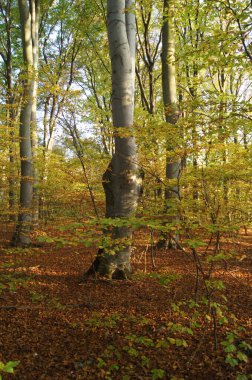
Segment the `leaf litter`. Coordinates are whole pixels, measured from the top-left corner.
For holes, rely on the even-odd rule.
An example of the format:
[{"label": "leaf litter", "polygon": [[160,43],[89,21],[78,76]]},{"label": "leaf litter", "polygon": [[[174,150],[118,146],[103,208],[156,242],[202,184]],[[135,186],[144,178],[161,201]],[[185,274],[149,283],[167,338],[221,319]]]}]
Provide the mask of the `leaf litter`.
[{"label": "leaf litter", "polygon": [[[251,254],[252,238],[251,233],[249,237],[241,235],[239,248],[244,256],[242,260],[220,261],[213,272],[213,278],[224,281],[225,289],[215,291],[215,300],[225,303],[225,314],[222,319],[219,314],[215,331],[213,321],[208,314],[208,305],[199,306],[194,302],[196,273],[192,259],[178,250],[160,250],[156,252],[155,267],[151,256],[143,245],[136,246],[133,257],[133,278],[127,281],[89,280],[82,281],[82,275],[89,266],[91,258],[95,256],[95,250],[81,246],[69,247],[60,247],[52,243],[14,253],[7,247],[6,235],[1,246],[0,281],[2,285],[0,291],[0,362],[21,361],[12,374],[4,374],[2,378],[19,380],[110,379],[120,380],[135,379],[203,379],[251,379],[251,350],[239,342],[251,343]],[[239,337],[235,335],[233,349],[231,344],[222,345],[227,333],[234,334],[239,330]],[[227,361],[227,353],[222,347],[236,351],[230,354],[232,359],[239,358],[237,365],[232,366]],[[227,241],[224,248],[227,252],[230,248],[231,243]],[[205,297],[201,288],[197,298]]]}]

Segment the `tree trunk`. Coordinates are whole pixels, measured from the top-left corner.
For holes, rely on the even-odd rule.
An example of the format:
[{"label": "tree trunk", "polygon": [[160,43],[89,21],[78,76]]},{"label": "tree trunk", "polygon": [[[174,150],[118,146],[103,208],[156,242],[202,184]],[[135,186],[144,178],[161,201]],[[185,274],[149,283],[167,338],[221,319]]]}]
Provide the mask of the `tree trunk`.
[{"label": "tree trunk", "polygon": [[39,218],[39,203],[38,182],[39,182],[37,166],[37,150],[38,146],[37,125],[37,99],[38,77],[39,48],[38,46],[39,40],[39,19],[40,7],[39,0],[31,1],[31,19],[33,54],[33,59],[34,79],[32,100],[31,123],[32,155],[33,153],[33,202],[32,206],[33,212],[32,216],[33,222],[33,227],[37,226]]},{"label": "tree trunk", "polygon": [[127,279],[131,271],[130,265],[132,230],[130,224],[125,226],[120,226],[120,221],[126,220],[134,215],[137,205],[140,192],[141,182],[137,161],[136,143],[133,134],[134,88],[135,60],[135,16],[132,10],[133,0],[108,0],[108,17],[107,22],[109,45],[112,70],[112,110],[115,144],[115,152],[109,165],[103,176],[103,185],[106,197],[106,218],[116,218],[114,225],[109,232],[104,231],[107,240],[110,236],[110,242],[109,247],[105,247],[99,251],[97,256],[93,264],[86,274],[97,274],[111,278]]},{"label": "tree trunk", "polygon": [[[162,61],[162,81],[163,99],[165,114],[165,119],[167,123],[175,125],[178,119],[177,98],[176,78],[175,59],[175,44],[174,11],[174,5],[170,5],[168,0],[164,0],[164,10],[162,34],[162,53],[161,57]],[[181,169],[181,159],[176,158],[171,162],[168,157],[166,160],[166,180],[178,180],[170,186],[166,185],[165,194],[166,211],[168,213],[174,203],[179,197],[179,191],[180,191],[178,182]],[[166,144],[167,154],[175,148],[170,142],[168,138]],[[171,215],[171,222],[177,222],[179,219],[178,215]],[[168,245],[172,245],[170,241]]]},{"label": "tree trunk", "polygon": [[[3,17],[6,35],[5,49],[2,49],[6,52],[1,51],[1,57],[4,63],[5,69],[4,71],[5,73],[4,77],[6,85],[6,121],[9,138],[9,176],[8,180],[9,184],[9,221],[16,221],[16,213],[15,209],[16,201],[15,160],[14,143],[15,114],[14,107],[13,75],[13,67],[12,63],[13,59],[12,42],[13,21],[12,12],[12,6],[10,2],[5,3],[7,4],[1,4],[1,12]],[[4,37],[2,41],[5,41]]]},{"label": "tree trunk", "polygon": [[32,210],[33,188],[33,180],[34,172],[33,168],[32,149],[31,127],[33,107],[34,102],[33,101],[35,81],[34,61],[33,54],[32,25],[32,21],[31,10],[35,7],[34,0],[30,0],[29,5],[26,0],[19,0],[18,4],[19,8],[21,28],[24,65],[23,94],[22,105],[20,116],[20,149],[21,169],[20,192],[20,206],[17,225],[13,240],[13,245],[28,246],[31,244],[30,233],[32,222]]},{"label": "tree trunk", "polygon": [[[14,98],[12,84],[12,71],[11,56],[9,55],[7,59],[6,71],[7,75],[7,94],[6,98],[7,110],[6,114],[8,133],[9,131],[9,163],[10,167],[9,174],[9,221],[16,221],[16,213],[15,209],[16,201],[16,194],[15,167],[14,144],[14,128],[15,116],[13,100]],[[11,47],[10,52],[11,54]]]}]

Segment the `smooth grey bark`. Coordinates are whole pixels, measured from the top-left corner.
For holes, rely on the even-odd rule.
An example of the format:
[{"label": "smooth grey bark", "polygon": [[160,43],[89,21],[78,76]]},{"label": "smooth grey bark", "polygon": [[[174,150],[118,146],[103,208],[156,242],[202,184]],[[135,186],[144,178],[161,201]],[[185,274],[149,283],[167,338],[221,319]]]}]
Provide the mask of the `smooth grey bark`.
[{"label": "smooth grey bark", "polygon": [[19,129],[20,147],[21,173],[20,186],[20,204],[17,227],[13,237],[13,245],[28,246],[31,244],[30,233],[32,222],[33,179],[34,175],[32,151],[32,142],[31,131],[32,115],[34,111],[34,103],[33,99],[34,93],[35,80],[33,39],[32,26],[32,9],[35,9],[35,0],[30,0],[29,3],[25,0],[18,0],[21,29],[24,66],[23,77],[24,75],[23,85],[22,103],[20,117],[20,131]]},{"label": "smooth grey bark", "polygon": [[135,16],[132,8],[135,3],[131,0],[108,0],[108,11],[107,24],[112,73],[112,113],[114,130],[115,148],[115,152],[107,169],[103,176],[103,185],[106,197],[106,218],[118,218],[119,222],[118,226],[113,226],[110,231],[104,231],[105,236],[111,238],[111,243],[110,247],[99,250],[98,254],[93,264],[86,274],[87,275],[96,273],[111,278],[126,279],[130,275],[131,269],[130,265],[132,230],[130,226],[120,226],[120,221],[125,220],[134,215],[138,202],[141,184],[141,180],[137,163],[137,152],[135,140],[133,133],[134,93],[135,61]]},{"label": "smooth grey bark", "polygon": [[39,24],[40,4],[39,0],[31,1],[31,29],[32,39],[33,61],[33,66],[34,76],[32,100],[31,123],[32,152],[33,156],[33,198],[32,211],[33,227],[38,224],[39,216],[39,201],[38,184],[39,180],[37,166],[36,164],[37,158],[38,138],[37,133],[37,100],[38,78],[39,49]]},{"label": "smooth grey bark", "polygon": [[[162,34],[162,83],[163,99],[165,114],[165,119],[167,123],[174,125],[176,124],[179,116],[177,104],[176,68],[175,65],[175,39],[174,16],[173,17],[174,9],[174,5],[170,4],[170,0],[164,0],[164,10]],[[166,159],[166,180],[176,180],[172,186],[166,186],[165,193],[166,211],[169,211],[170,206],[180,197],[179,178],[181,170],[181,159],[175,158],[171,163],[169,158]],[[168,137],[166,144],[167,154],[175,148],[170,142]],[[178,221],[179,217],[176,215],[171,217],[171,221]]]}]

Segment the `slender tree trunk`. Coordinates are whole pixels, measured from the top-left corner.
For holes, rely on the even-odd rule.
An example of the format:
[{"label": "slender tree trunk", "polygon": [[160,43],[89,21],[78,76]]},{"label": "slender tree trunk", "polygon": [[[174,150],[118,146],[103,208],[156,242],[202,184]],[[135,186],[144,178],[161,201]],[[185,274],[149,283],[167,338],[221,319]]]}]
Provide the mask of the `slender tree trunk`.
[{"label": "slender tree trunk", "polygon": [[9,136],[9,221],[16,221],[15,203],[16,205],[16,193],[15,168],[14,145],[14,125],[15,119],[14,104],[13,81],[13,70],[12,61],[13,57],[12,46],[12,31],[13,27],[12,12],[12,6],[10,2],[8,2],[5,4],[1,3],[1,11],[3,16],[5,27],[6,35],[5,52],[6,53],[2,52],[1,57],[3,59],[5,67],[6,95],[6,120],[7,128]]},{"label": "slender tree trunk", "polygon": [[38,77],[38,72],[39,52],[38,45],[39,39],[38,35],[39,31],[39,23],[40,5],[39,0],[31,1],[31,22],[32,34],[33,56],[34,79],[32,101],[31,124],[32,128],[31,129],[32,149],[33,159],[33,176],[34,180],[33,185],[33,216],[32,214],[33,222],[33,226],[38,225],[39,215],[39,197],[38,184],[39,182],[37,166],[37,150],[38,146],[37,125],[37,99]]},{"label": "slender tree trunk", "polygon": [[34,0],[30,0],[29,4],[26,0],[19,0],[18,4],[19,8],[21,28],[24,65],[23,94],[22,105],[20,116],[20,131],[19,135],[20,139],[21,177],[20,184],[20,206],[17,225],[13,240],[13,244],[16,245],[26,246],[31,245],[30,232],[32,221],[33,180],[34,173],[33,164],[32,150],[31,127],[33,107],[34,102],[33,102],[35,79],[33,52],[32,27],[32,20],[31,11],[34,6]]},{"label": "slender tree trunk", "polygon": [[12,77],[12,68],[11,61],[7,62],[7,103],[6,101],[7,107],[7,112],[6,116],[7,120],[7,125],[9,136],[9,163],[10,167],[9,174],[9,221],[16,221],[16,213],[15,209],[16,201],[16,192],[15,169],[14,145],[14,125],[15,117],[13,101]]},{"label": "slender tree trunk", "polygon": [[[162,34],[162,53],[161,57],[162,61],[162,81],[163,99],[165,114],[165,119],[167,123],[175,125],[178,119],[177,95],[176,80],[175,57],[175,39],[174,16],[173,17],[174,9],[174,5],[170,5],[170,0],[164,0],[164,10]],[[166,179],[174,181],[171,186],[167,185],[165,191],[166,212],[169,212],[175,200],[179,198],[179,191],[180,191],[178,182],[181,169],[181,159],[175,158],[171,163],[169,156],[169,154],[174,148],[173,144],[171,144],[168,137],[166,145],[167,149],[166,171]],[[177,222],[179,218],[178,215],[171,215],[171,221]]]},{"label": "slender tree trunk", "polygon": [[[118,218],[119,221],[126,220],[134,215],[137,206],[140,189],[141,180],[138,173],[136,145],[133,133],[134,91],[135,57],[135,16],[132,10],[133,0],[108,0],[108,18],[107,22],[109,43],[112,71],[112,112],[114,129],[115,147],[115,152],[109,165],[103,176],[103,185],[106,197],[106,218]],[[91,267],[86,274],[94,274],[95,272],[100,275],[112,278],[124,279],[128,277],[131,271],[130,264],[131,248],[132,228],[128,225],[122,227],[120,225],[112,227],[109,235],[111,242],[110,246],[99,251],[96,259]],[[104,232],[107,238],[109,232]]]}]

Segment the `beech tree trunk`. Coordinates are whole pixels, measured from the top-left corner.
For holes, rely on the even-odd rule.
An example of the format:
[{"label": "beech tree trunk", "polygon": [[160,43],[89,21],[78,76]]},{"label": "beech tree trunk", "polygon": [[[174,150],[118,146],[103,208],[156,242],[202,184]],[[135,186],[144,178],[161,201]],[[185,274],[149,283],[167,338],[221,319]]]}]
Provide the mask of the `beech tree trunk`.
[{"label": "beech tree trunk", "polygon": [[111,240],[110,246],[99,250],[98,254],[93,264],[86,274],[97,274],[111,278],[127,279],[131,271],[130,264],[132,229],[130,225],[120,226],[120,221],[125,220],[134,215],[137,206],[141,185],[141,179],[137,163],[137,155],[135,139],[133,133],[134,91],[135,61],[135,18],[132,0],[108,0],[108,14],[107,23],[110,55],[111,59],[112,79],[112,111],[114,131],[115,147],[115,152],[109,165],[103,176],[103,185],[106,197],[106,217],[116,219],[115,221],[120,220],[118,226],[113,226],[110,232],[104,231],[106,238],[109,236]]},{"label": "beech tree trunk", "polygon": [[38,181],[39,181],[36,161],[37,157],[38,140],[37,131],[37,99],[38,77],[39,49],[39,23],[40,5],[39,0],[31,1],[31,25],[32,41],[33,63],[34,78],[33,87],[32,103],[31,120],[31,138],[32,144],[33,166],[33,196],[32,211],[33,227],[38,224],[39,214],[39,204]]},{"label": "beech tree trunk", "polygon": [[[162,83],[163,99],[165,114],[165,119],[167,123],[175,125],[179,117],[177,105],[177,92],[176,79],[175,56],[175,44],[174,11],[174,5],[170,4],[170,0],[164,0],[164,14],[163,18],[162,41]],[[179,182],[178,184],[181,168],[181,159],[176,158],[171,162],[169,158],[167,158],[166,165],[166,179],[176,181],[170,186],[166,186],[165,193],[166,211],[169,211],[173,204],[179,197]],[[167,154],[175,148],[170,142],[168,137],[167,142]],[[175,222],[179,219],[178,215],[172,215],[170,220]],[[171,240],[168,245],[172,245]]]},{"label": "beech tree trunk", "polygon": [[32,116],[34,113],[34,101],[36,82],[36,74],[34,68],[34,53],[33,30],[33,18],[32,13],[34,9],[38,9],[36,0],[18,0],[21,27],[23,54],[24,65],[23,76],[24,76],[23,83],[22,106],[20,116],[20,130],[19,134],[20,140],[21,180],[20,178],[20,206],[19,210],[18,221],[13,239],[13,245],[28,246],[31,244],[30,233],[32,222],[33,181],[34,173],[32,151],[32,138],[31,131]]}]

